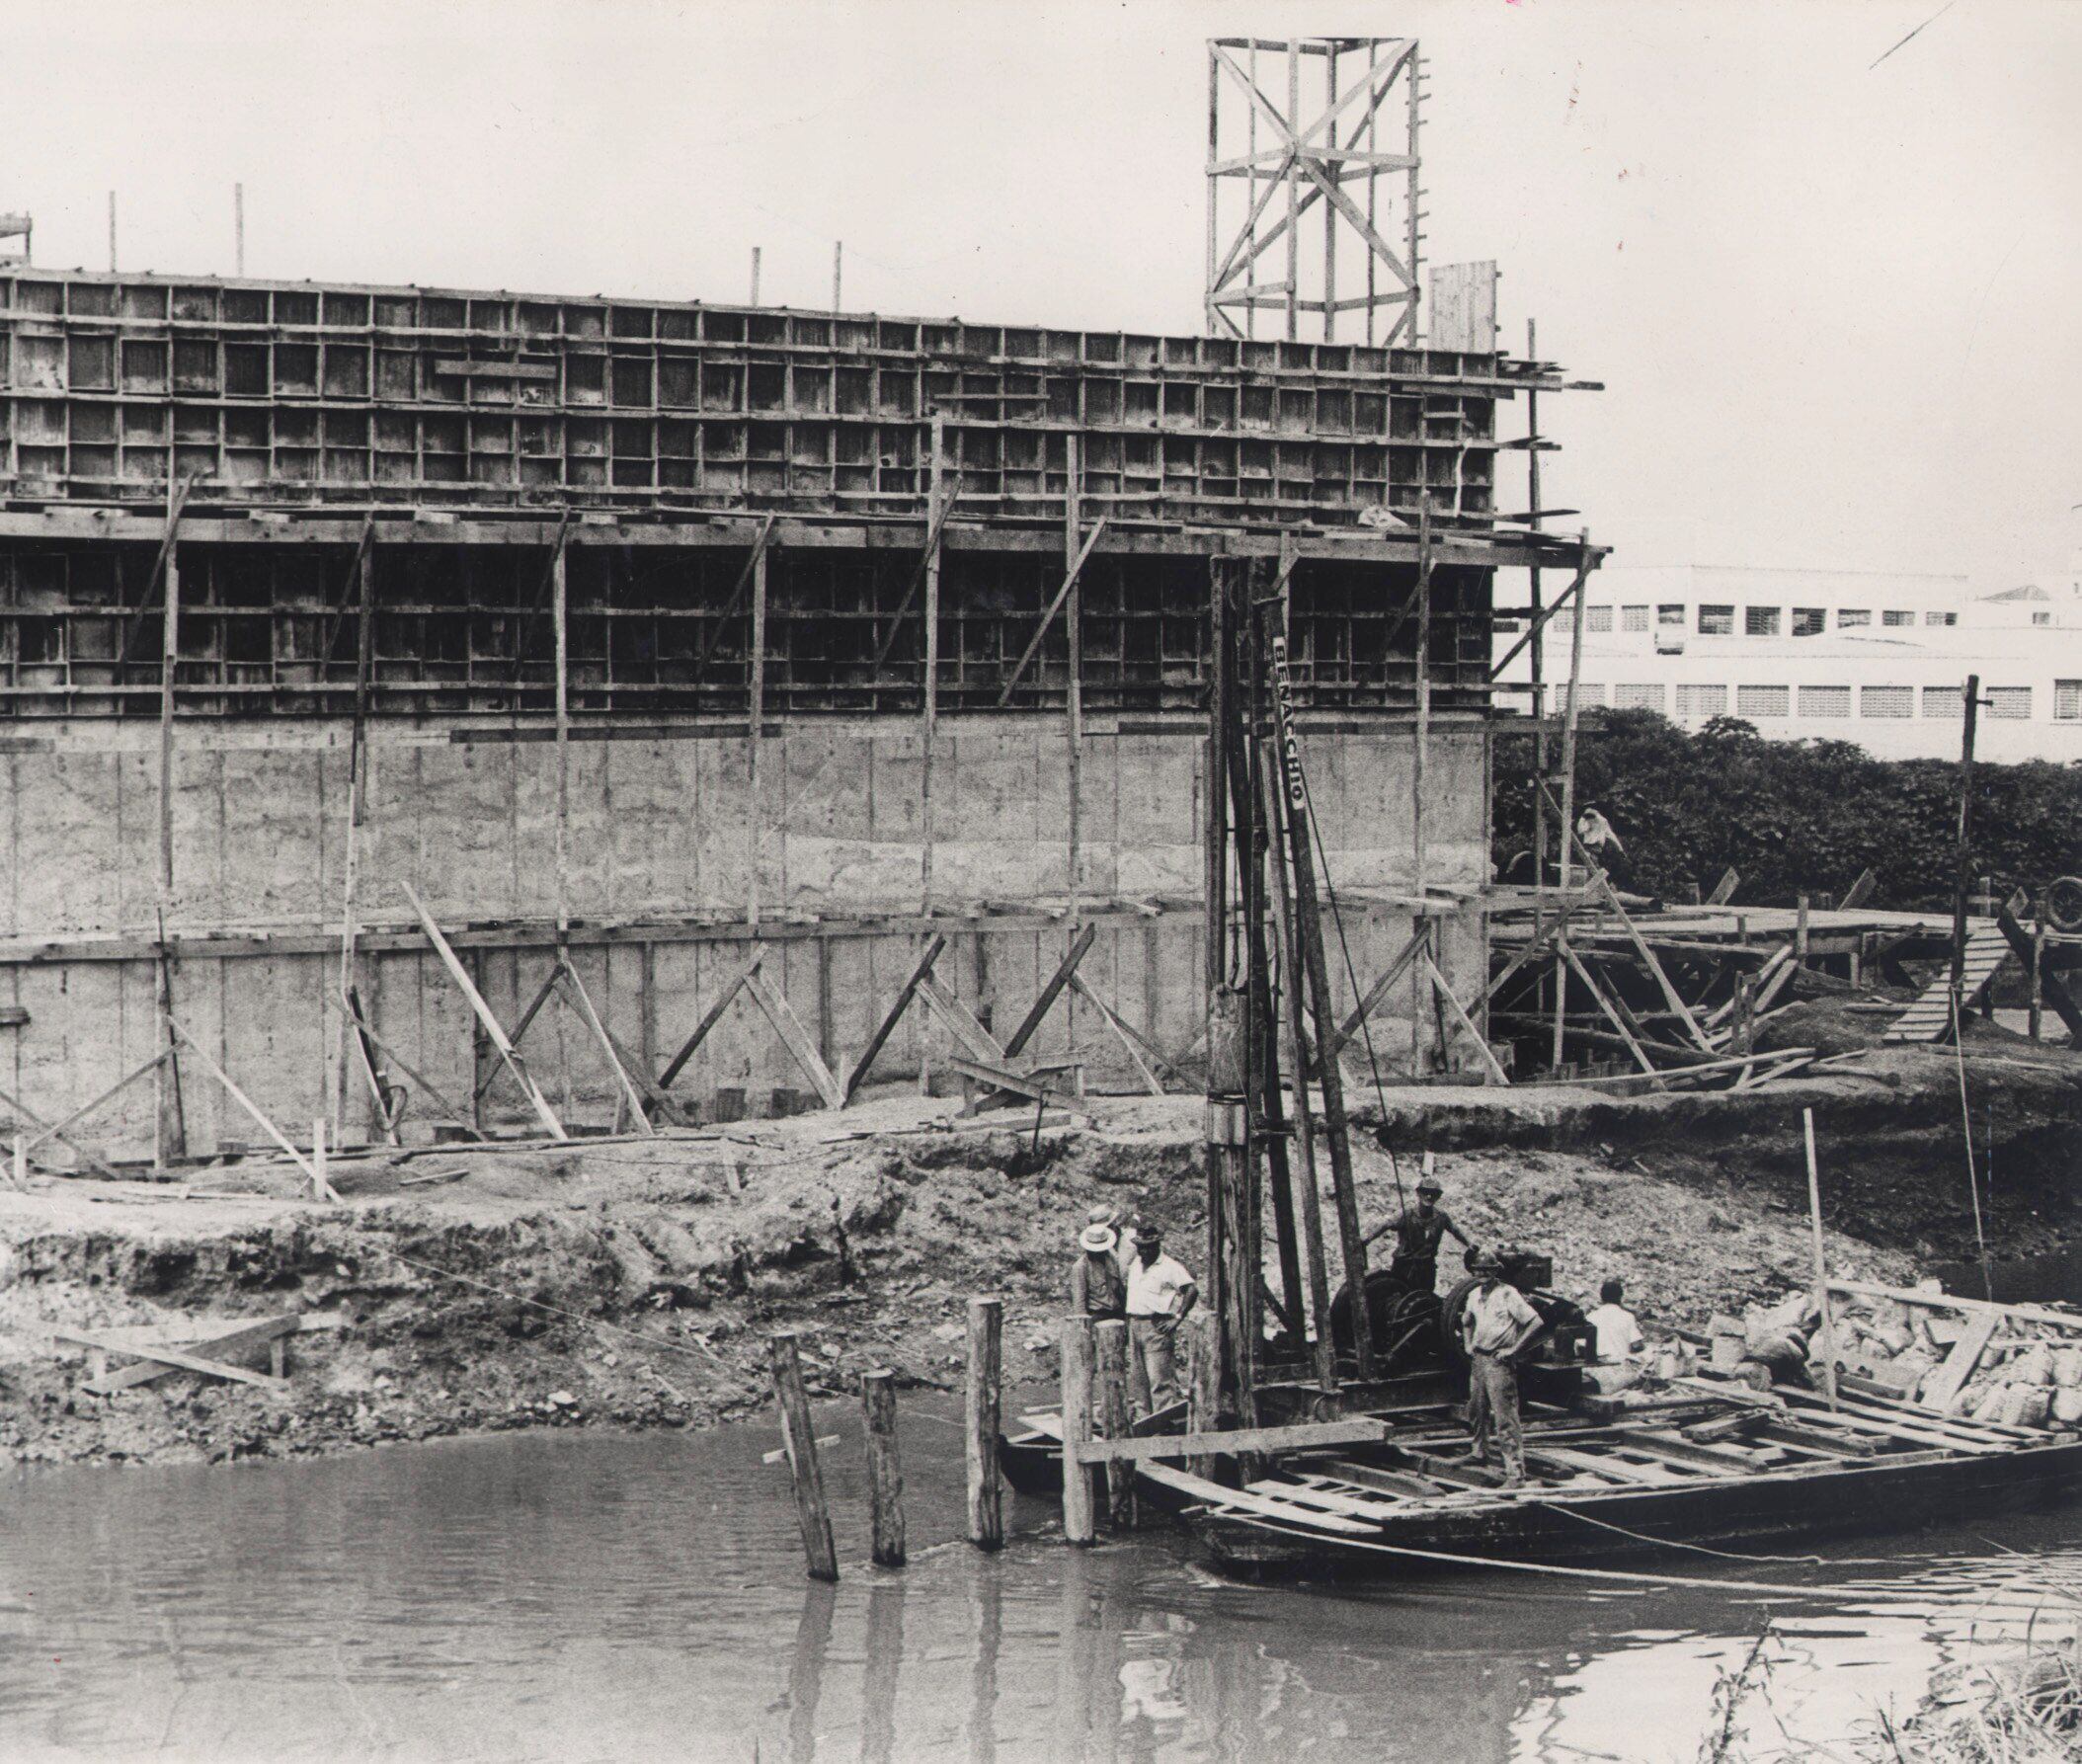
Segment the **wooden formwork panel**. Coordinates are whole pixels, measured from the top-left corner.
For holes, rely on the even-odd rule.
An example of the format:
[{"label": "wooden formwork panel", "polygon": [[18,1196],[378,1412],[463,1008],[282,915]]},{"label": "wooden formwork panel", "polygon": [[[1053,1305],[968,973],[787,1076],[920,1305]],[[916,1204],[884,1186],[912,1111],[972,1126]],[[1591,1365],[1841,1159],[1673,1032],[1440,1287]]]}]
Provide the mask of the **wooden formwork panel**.
[{"label": "wooden formwork panel", "polygon": [[1061,511],[1069,482],[1068,439],[1080,441],[1079,494],[1088,507],[1187,519],[1350,521],[1370,506],[1413,513],[1427,495],[1439,521],[1481,527],[1493,512],[1496,399],[1555,379],[1495,355],[995,326],[871,315],[531,297],[504,293],[112,277],[18,269],[0,281],[0,461],[30,493],[93,498],[157,496],[174,479],[196,477],[221,498],[733,507],[751,503],[857,513],[916,512],[929,489],[931,418],[943,424],[942,465],[969,508],[1009,515]]}]

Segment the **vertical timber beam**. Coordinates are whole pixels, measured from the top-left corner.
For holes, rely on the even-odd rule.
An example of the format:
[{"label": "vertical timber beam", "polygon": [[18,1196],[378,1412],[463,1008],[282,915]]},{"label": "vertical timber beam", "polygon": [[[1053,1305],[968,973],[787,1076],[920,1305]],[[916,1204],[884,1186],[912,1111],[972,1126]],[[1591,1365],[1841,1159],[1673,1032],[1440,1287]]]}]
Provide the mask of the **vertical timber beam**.
[{"label": "vertical timber beam", "polygon": [[1301,173],[1299,154],[1294,148],[1292,132],[1300,127],[1300,42],[1291,39],[1286,45],[1288,73],[1287,110],[1290,144],[1284,175],[1287,202],[1285,314],[1285,336],[1288,341],[1296,341],[1298,336],[1300,259],[1299,254],[1299,189]]},{"label": "vertical timber beam", "polygon": [[1065,567],[1072,581],[1065,610],[1069,669],[1067,704],[1068,744],[1068,879],[1073,932],[1081,921],[1081,470],[1078,437],[1066,433],[1066,477]]},{"label": "vertical timber beam", "polygon": [[937,710],[937,683],[944,485],[943,478],[944,417],[936,412],[930,422],[928,547],[924,565],[923,657],[921,688],[921,911],[929,916],[933,910],[935,825],[933,794]]},{"label": "vertical timber beam", "polygon": [[[1225,925],[1227,893],[1227,760],[1228,714],[1227,559],[1214,556],[1209,563],[1209,723],[1202,769],[1202,804],[1204,843],[1204,922],[1203,989],[1206,1000],[1209,1047],[1213,1050],[1215,1000],[1226,971]],[[1207,1241],[1204,1266],[1208,1269],[1211,1308],[1218,1319],[1223,1316],[1220,1291],[1222,1260],[1221,1165],[1219,1148],[1207,1147]]]},{"label": "vertical timber beam", "polygon": [[556,792],[554,842],[554,877],[558,961],[568,960],[569,911],[569,809],[570,805],[568,586],[566,550],[559,544],[551,565],[555,679],[554,689]]},{"label": "vertical timber beam", "polygon": [[[1560,815],[1561,827],[1558,832],[1559,883],[1561,894],[1557,910],[1564,915],[1569,911],[1570,855],[1574,809],[1575,749],[1587,586],[1577,586],[1572,608],[1569,671],[1563,720]],[[1555,989],[1551,1065],[1559,1069],[1562,1061],[1565,1024],[1568,966],[1557,961],[1554,969]],[[1582,537],[1582,566],[1587,569],[1591,552],[1587,528]]]},{"label": "vertical timber beam", "polygon": [[[1411,892],[1417,908],[1412,932],[1421,930],[1430,922],[1426,914],[1427,858],[1425,816],[1430,699],[1429,668],[1432,560],[1429,489],[1420,486],[1416,611],[1413,742],[1411,779],[1412,874]],[[1413,967],[1411,977],[1411,1071],[1423,1071],[1420,1042],[1423,1017],[1423,976]]]},{"label": "vertical timber beam", "polygon": [[762,765],[768,576],[766,547],[761,546],[754,563],[752,586],[752,630],[749,684],[748,762],[753,839],[748,888],[748,923],[756,933],[761,922],[762,865],[766,832]]},{"label": "vertical timber beam", "polygon": [[[179,649],[180,581],[177,530],[180,510],[178,502],[170,504],[168,532],[165,544],[158,777],[159,894],[157,972],[158,1004],[164,1048],[169,1056],[155,1071],[155,1167],[163,1169],[169,1161],[187,1157],[185,1114],[179,1075],[179,1038],[175,1027],[172,965],[165,924],[174,908],[174,717]],[[112,260],[113,264],[113,199],[112,195]]]}]

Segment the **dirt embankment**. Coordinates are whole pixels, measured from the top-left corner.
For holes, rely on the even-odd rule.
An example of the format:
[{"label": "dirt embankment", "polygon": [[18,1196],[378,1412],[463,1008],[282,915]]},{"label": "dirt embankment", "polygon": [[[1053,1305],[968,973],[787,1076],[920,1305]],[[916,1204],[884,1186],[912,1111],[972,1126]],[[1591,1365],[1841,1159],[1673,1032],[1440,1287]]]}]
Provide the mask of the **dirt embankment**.
[{"label": "dirt embankment", "polygon": [[[1049,1378],[1073,1233],[1097,1200],[1163,1219],[1173,1250],[1198,1267],[1205,1226],[1196,1099],[1096,1099],[1097,1131],[934,1131],[923,1122],[946,1106],[908,1100],[723,1131],[524,1151],[442,1151],[337,1164],[343,1209],[298,1201],[281,1165],[212,1171],[190,1190],[40,1179],[30,1194],[0,1193],[0,1451],[25,1459],[209,1459],[298,1453],[473,1430],[595,1423],[701,1425],[763,1406],[763,1339],[782,1326],[801,1331],[812,1392],[844,1393],[873,1364],[922,1386],[959,1381],[964,1302],[986,1292],[1004,1297],[1007,1378]],[[1434,1148],[1450,1211],[1476,1238],[1550,1250],[1562,1288],[1582,1292],[1617,1273],[1649,1323],[1693,1323],[1803,1282],[1808,1259],[1800,1104],[1816,1105],[1835,1266],[1891,1280],[1971,1243],[1954,1062],[1914,1049],[1861,1061],[1859,1072],[1719,1100],[1678,1094],[1618,1103],[1578,1090],[1391,1092],[1385,1137],[1401,1154]],[[2076,1223],[2065,1175],[2082,1164],[2082,1060],[2006,1051],[1968,1062],[1977,1156],[1990,1120],[1996,1157],[1990,1239],[2013,1254],[2045,1246]],[[53,1341],[51,1330],[265,1317],[294,1310],[336,1325],[290,1337],[286,1397],[178,1372],[108,1398],[83,1394],[84,1350]],[[1370,1101],[1358,1159],[1361,1213],[1370,1226],[1398,1206],[1397,1166],[1373,1140]]]}]

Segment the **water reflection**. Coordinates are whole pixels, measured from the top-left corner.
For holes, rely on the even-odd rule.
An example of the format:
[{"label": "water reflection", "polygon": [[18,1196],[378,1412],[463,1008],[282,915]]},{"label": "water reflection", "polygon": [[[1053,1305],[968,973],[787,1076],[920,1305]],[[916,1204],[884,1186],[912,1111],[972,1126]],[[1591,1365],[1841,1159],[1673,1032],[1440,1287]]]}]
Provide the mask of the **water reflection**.
[{"label": "water reflection", "polygon": [[1712,1689],[1772,1613],[1775,1707],[1810,1740],[1838,1735],[1878,1705],[1912,1705],[1931,1666],[1999,1625],[1984,1603],[2020,1590],[2074,1608],[2082,1583],[2082,1514],[2006,1520],[1988,1543],[1968,1532],[1914,1541],[1935,1554],[1901,1574],[1846,1563],[1823,1577],[1865,1585],[1836,1603],[1789,1605],[1694,1591],[1592,1594],[1499,1575],[1360,1590],[1238,1586],[1203,1573],[1169,1533],[1079,1551],[1061,1545],[1045,1505],[1017,1503],[1009,1548],[990,1558],[959,1544],[963,1477],[954,1433],[917,1421],[905,1435],[914,1563],[900,1573],[870,1569],[856,1433],[826,1458],[844,1578],[836,1588],[804,1578],[785,1481],[760,1462],[767,1430],[698,1436],[506,1438],[302,1464],[16,1475],[0,1490],[0,1751],[13,1758],[623,1758],[1082,1760],[1102,1764],[1383,1758],[1445,1764],[1522,1758],[1691,1756],[1707,1726]]},{"label": "water reflection", "polygon": [[974,1652],[971,1674],[966,1730],[968,1756],[972,1764],[994,1764],[998,1756],[995,1725],[998,1697],[998,1669],[1002,1631],[1001,1595],[997,1571],[977,1571],[972,1582]]},{"label": "water reflection", "polygon": [[788,1682],[788,1756],[792,1764],[812,1764],[817,1751],[817,1717],[839,1589],[828,1582],[812,1581],[806,1584]]}]

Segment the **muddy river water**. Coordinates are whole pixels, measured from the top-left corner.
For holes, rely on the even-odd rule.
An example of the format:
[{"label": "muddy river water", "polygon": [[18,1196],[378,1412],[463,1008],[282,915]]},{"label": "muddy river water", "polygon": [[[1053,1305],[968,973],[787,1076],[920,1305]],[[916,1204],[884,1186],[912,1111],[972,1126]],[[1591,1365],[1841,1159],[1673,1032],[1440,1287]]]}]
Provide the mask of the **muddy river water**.
[{"label": "muddy river water", "polygon": [[289,1463],[15,1472],[0,1483],[0,1757],[257,1759],[1692,1759],[1709,1724],[1718,1677],[1742,1662],[1770,1614],[1769,1691],[1742,1706],[1757,1751],[1845,1735],[1882,1708],[1911,1709],[1935,1667],[2006,1626],[1981,1601],[2043,1594],[2049,1613],[2073,1610],[2082,1584],[2082,1507],[1890,1542],[1843,1542],[1821,1568],[1689,1558],[1678,1572],[1823,1581],[1847,1589],[1824,1600],[1582,1585],[1503,1572],[1360,1591],[1230,1584],[1201,1570],[1172,1532],[1078,1552],[1061,1546],[1048,1502],[1016,1500],[1009,1548],[988,1559],[959,1541],[961,1470],[952,1404],[914,1403],[903,1420],[914,1563],[900,1574],[867,1567],[858,1423],[833,1406],[826,1464],[845,1577],[833,1589],[804,1580],[783,1472],[760,1461],[774,1431],[751,1426],[702,1433],[509,1435]]}]

